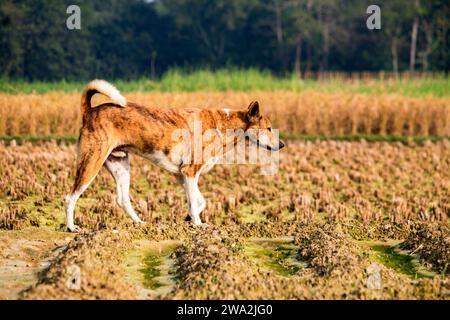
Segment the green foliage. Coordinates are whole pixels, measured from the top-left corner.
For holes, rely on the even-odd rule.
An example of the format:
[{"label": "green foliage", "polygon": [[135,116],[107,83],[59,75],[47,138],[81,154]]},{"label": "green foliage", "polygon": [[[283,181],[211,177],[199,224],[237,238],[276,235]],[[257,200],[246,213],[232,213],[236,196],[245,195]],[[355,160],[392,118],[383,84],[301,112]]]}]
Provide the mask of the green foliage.
[{"label": "green foliage", "polygon": [[[0,4],[0,75],[11,79],[87,81],[92,78],[108,78],[130,80],[145,78],[155,79],[171,69],[209,69],[218,70],[231,67],[246,69],[250,68],[267,69],[278,75],[306,74],[310,72],[335,70],[354,71],[394,70],[407,70],[410,62],[411,30],[413,21],[419,20],[415,69],[423,71],[450,70],[448,38],[450,9],[446,0],[418,1],[398,0],[380,1],[382,16],[382,30],[369,31],[366,27],[366,8],[372,2],[356,0],[341,1],[335,0],[160,0],[151,1],[137,0],[93,0],[89,1],[3,0]],[[75,3],[81,7],[81,30],[67,30],[66,25],[66,7]],[[177,78],[179,71],[173,71],[166,76],[171,86]],[[215,82],[214,89],[231,88],[234,84]],[[197,90],[195,83],[183,83],[183,90]],[[246,82],[237,86],[252,88],[255,84]],[[206,73],[199,78],[210,79],[211,75]],[[281,87],[285,88],[291,85],[288,79]]]},{"label": "green foliage", "polygon": [[283,276],[292,276],[296,274],[301,270],[306,267],[306,263],[298,260],[298,247],[288,242],[272,239],[273,240],[255,241],[244,246],[244,252],[250,256],[257,264],[263,267],[274,271]]}]

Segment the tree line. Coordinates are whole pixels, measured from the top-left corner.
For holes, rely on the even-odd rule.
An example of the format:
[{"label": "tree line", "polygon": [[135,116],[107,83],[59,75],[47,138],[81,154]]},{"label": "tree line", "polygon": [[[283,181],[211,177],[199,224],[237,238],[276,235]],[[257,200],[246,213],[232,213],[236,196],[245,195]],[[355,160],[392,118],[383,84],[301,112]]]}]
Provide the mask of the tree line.
[{"label": "tree line", "polygon": [[[6,78],[32,80],[84,80],[95,77],[133,79],[143,77],[155,78],[171,68],[193,69],[204,68],[255,68],[268,69],[279,75],[295,72],[300,76],[308,72],[335,71],[448,71],[450,67],[449,40],[450,5],[448,0],[273,0],[126,0],[0,0],[0,63],[2,76]],[[68,5],[79,5],[81,12],[81,30],[69,30],[66,25]],[[366,25],[368,5],[378,5],[381,10],[381,30],[369,30]]]}]

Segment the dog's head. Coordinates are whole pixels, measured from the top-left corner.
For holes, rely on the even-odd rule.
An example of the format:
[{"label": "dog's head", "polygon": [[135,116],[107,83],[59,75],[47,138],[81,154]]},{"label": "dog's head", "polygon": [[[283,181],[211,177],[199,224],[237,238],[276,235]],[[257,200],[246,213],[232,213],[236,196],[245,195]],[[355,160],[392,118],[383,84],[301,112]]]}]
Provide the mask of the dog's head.
[{"label": "dog's head", "polygon": [[260,109],[258,101],[253,101],[248,107],[245,113],[245,120],[247,124],[247,128],[245,132],[245,137],[253,143],[257,144],[258,147],[263,148],[274,151],[277,151],[281,149],[285,146],[284,142],[278,138],[278,135],[275,135],[272,130],[272,125],[269,119],[265,116],[260,113]]}]

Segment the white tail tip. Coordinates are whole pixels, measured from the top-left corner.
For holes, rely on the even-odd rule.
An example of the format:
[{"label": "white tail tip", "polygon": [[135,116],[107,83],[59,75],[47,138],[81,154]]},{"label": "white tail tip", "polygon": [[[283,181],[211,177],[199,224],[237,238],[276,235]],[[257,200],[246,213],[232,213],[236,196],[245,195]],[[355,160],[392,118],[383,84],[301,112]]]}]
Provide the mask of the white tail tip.
[{"label": "white tail tip", "polygon": [[101,80],[97,79],[92,81],[88,84],[88,85],[86,89],[88,90],[90,89],[94,89],[110,98],[114,103],[124,107],[128,104],[126,99],[115,86],[104,80]]}]

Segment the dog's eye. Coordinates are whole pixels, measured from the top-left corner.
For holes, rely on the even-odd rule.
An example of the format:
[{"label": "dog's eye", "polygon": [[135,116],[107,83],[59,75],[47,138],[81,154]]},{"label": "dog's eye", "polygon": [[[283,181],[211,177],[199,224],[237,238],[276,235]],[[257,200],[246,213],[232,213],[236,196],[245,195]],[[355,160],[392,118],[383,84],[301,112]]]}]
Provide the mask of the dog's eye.
[{"label": "dog's eye", "polygon": [[270,127],[266,129],[269,131],[272,132],[272,128]]}]

